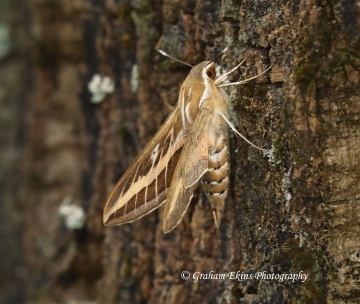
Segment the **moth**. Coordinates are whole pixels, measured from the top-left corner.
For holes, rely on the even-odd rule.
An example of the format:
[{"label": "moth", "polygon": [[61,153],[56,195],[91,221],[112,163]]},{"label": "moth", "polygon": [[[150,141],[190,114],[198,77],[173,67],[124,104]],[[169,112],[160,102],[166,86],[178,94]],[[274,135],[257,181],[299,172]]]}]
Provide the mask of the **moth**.
[{"label": "moth", "polygon": [[[270,68],[255,76],[235,83],[222,84],[245,60],[228,72],[216,79],[216,66],[214,62],[218,57],[211,61],[205,61],[191,68],[190,72],[181,87],[176,107],[153,138],[130,166],[115,186],[106,203],[103,215],[103,221],[105,225],[117,225],[132,222],[142,217],[164,204],[163,228],[164,233],[168,233],[178,225],[186,211],[193,196],[193,192],[198,183],[202,184],[206,195],[210,203],[215,223],[219,228],[229,184],[230,156],[229,151],[228,126],[247,141],[233,126],[228,119],[229,99],[222,87],[228,85],[233,85],[245,83],[267,72]],[[177,61],[179,61],[164,52],[160,51],[164,55]],[[226,48],[220,55],[226,53]]]}]

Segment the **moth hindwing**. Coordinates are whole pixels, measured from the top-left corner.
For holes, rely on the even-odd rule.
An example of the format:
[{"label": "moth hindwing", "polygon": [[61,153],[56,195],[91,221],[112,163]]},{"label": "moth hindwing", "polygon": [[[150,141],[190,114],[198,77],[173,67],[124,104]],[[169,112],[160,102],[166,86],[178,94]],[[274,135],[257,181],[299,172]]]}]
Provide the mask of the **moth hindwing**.
[{"label": "moth hindwing", "polygon": [[128,169],[113,189],[108,199],[104,210],[103,219],[105,225],[117,225],[135,221],[165,203],[163,227],[165,233],[171,231],[181,220],[190,202],[196,184],[202,183],[213,212],[215,225],[219,227],[229,183],[229,157],[227,123],[233,128],[228,119],[228,111],[229,103],[227,94],[221,89],[221,84],[234,69],[215,80],[216,72],[216,67],[213,61],[205,61],[193,67],[182,85],[176,107],[160,129]]}]

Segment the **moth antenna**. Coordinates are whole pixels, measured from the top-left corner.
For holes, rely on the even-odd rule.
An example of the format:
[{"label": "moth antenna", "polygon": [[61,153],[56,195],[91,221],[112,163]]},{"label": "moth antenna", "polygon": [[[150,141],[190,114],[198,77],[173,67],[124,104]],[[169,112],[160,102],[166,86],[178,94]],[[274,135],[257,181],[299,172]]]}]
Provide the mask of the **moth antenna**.
[{"label": "moth antenna", "polygon": [[162,50],[158,50],[158,52],[164,56],[169,58],[173,60],[188,66],[192,68],[193,66],[183,61],[177,59],[169,55],[169,54]]},{"label": "moth antenna", "polygon": [[215,61],[219,58],[226,53],[227,53],[229,48],[227,46],[221,53],[208,63],[205,67]]},{"label": "moth antenna", "polygon": [[[240,85],[248,82],[259,77],[260,76],[264,74],[272,68],[272,66],[271,66],[264,71],[259,74],[247,79],[237,82],[229,83],[220,85],[217,87],[223,87],[233,85]],[[223,75],[218,78],[219,80]],[[216,82],[219,83],[217,80],[215,83],[216,85]],[[223,82],[225,80],[224,78]]]}]

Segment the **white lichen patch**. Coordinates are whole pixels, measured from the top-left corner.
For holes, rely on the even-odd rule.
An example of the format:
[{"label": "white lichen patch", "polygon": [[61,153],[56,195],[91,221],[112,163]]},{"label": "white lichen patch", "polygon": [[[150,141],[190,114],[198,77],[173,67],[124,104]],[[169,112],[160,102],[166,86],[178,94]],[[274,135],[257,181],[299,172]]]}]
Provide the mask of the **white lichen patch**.
[{"label": "white lichen patch", "polygon": [[58,209],[58,212],[64,221],[65,227],[70,231],[79,229],[83,228],[85,224],[86,216],[84,211],[82,207],[75,204],[74,204],[72,199],[69,195],[62,200],[62,201]]},{"label": "white lichen patch", "polygon": [[274,155],[275,150],[276,150],[274,146],[272,145],[271,149],[270,150],[266,150],[262,151],[264,156],[268,158],[268,162],[273,166],[276,164],[282,163],[281,162],[281,160],[276,160],[275,157],[275,153]]},{"label": "white lichen patch", "polygon": [[132,67],[131,74],[131,78],[130,83],[132,92],[136,92],[138,90],[139,84],[138,69],[138,65],[136,64],[135,63]]},{"label": "white lichen patch", "polygon": [[286,172],[283,174],[282,183],[282,190],[284,197],[285,201],[285,205],[288,209],[289,207],[289,203],[292,198],[291,191],[290,193],[291,182],[290,177],[292,169],[292,165],[291,165],[288,172]]},{"label": "white lichen patch", "polygon": [[90,82],[89,81],[88,87],[89,91],[92,95],[91,100],[92,103],[100,103],[104,100],[107,95],[113,93],[114,91],[114,85],[113,80],[109,77],[106,76],[102,77],[98,74],[95,74]]},{"label": "white lichen patch", "polygon": [[12,49],[13,49],[14,44],[13,39],[11,33],[10,26],[6,24],[0,23],[0,59],[4,58],[10,54]]}]

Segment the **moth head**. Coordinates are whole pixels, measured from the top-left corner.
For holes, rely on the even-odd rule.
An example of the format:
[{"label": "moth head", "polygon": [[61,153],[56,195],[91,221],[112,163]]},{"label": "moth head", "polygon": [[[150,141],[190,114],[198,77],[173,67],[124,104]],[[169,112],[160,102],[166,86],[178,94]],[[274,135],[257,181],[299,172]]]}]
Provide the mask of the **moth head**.
[{"label": "moth head", "polygon": [[188,79],[192,79],[194,81],[198,80],[203,82],[205,80],[206,82],[210,80],[210,81],[214,81],[216,76],[216,66],[214,62],[210,61],[204,61],[193,67],[190,72],[188,76]]}]

